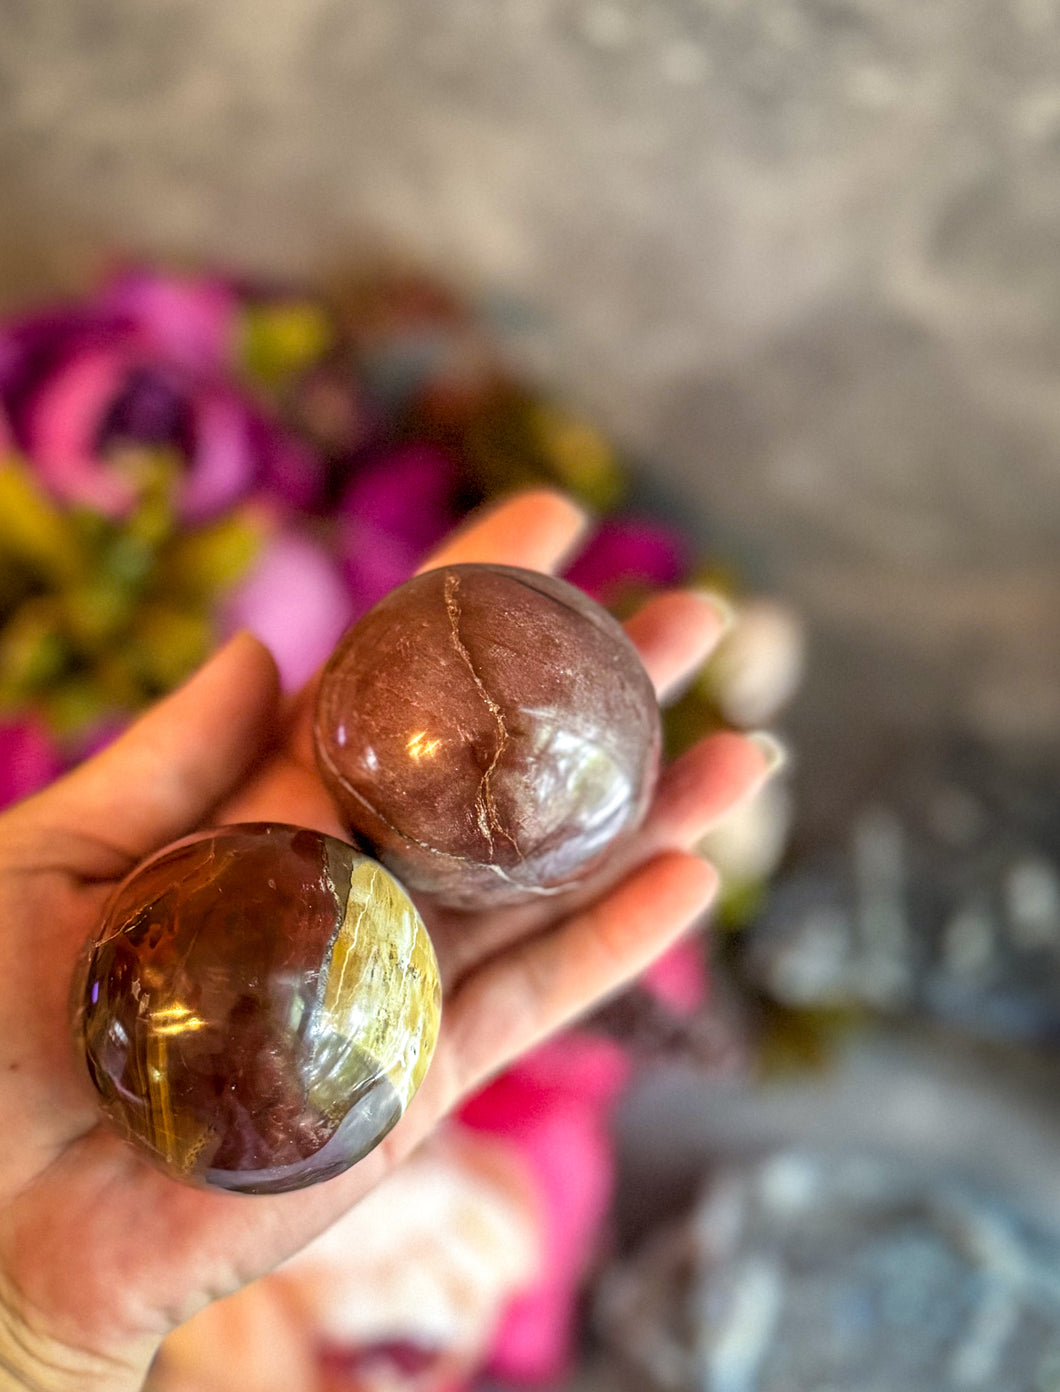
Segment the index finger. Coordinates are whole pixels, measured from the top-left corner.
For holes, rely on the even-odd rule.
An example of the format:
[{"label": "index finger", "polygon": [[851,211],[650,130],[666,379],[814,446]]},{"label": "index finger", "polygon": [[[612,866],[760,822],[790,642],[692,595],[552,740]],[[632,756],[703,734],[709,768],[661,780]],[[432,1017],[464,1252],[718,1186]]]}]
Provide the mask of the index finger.
[{"label": "index finger", "polygon": [[566,496],[552,490],[540,489],[517,494],[475,512],[462,527],[450,535],[421,565],[418,573],[447,565],[470,563],[503,564],[536,571],[553,572],[561,567],[588,528],[589,520],[585,512]]}]

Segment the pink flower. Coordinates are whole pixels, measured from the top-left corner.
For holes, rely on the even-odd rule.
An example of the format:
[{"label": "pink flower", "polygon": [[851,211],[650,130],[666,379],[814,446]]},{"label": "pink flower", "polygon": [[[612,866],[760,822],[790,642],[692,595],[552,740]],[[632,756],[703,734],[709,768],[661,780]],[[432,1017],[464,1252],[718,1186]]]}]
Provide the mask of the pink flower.
[{"label": "pink flower", "polygon": [[269,648],[277,662],[285,689],[294,690],[306,682],[328,655],[354,615],[352,599],[335,562],[324,549],[305,534],[282,530],[269,542],[253,570],[225,600],[223,626],[227,633],[248,628]]},{"label": "pink flower", "polygon": [[440,540],[456,521],[456,470],[451,460],[437,448],[426,443],[397,447],[366,465],[348,487],[340,507],[340,550],[345,575],[358,612],[364,611],[412,574],[429,549]]},{"label": "pink flower", "polygon": [[297,508],[317,502],[323,477],[319,460],[231,385],[227,360],[235,313],[234,295],[218,282],[185,280],[131,272],[106,289],[94,304],[30,316],[0,328],[0,404],[8,413],[16,442],[53,495],[61,501],[90,507],[111,516],[122,516],[136,501],[138,483],[126,464],[130,449],[164,450],[183,465],[177,500],[182,516],[190,522],[210,517],[251,494],[267,494]]},{"label": "pink flower", "polygon": [[566,572],[566,579],[584,590],[600,603],[613,604],[627,587],[656,589],[678,584],[688,571],[688,543],[674,530],[645,517],[624,517],[604,522],[585,549]]},{"label": "pink flower", "polygon": [[63,769],[63,759],[40,717],[31,714],[16,719],[0,722],[0,807],[6,806],[39,790],[55,778]]},{"label": "pink flower", "polygon": [[230,362],[237,329],[239,301],[232,287],[223,280],[201,276],[183,277],[135,267],[117,276],[104,290],[98,301],[99,310],[133,326],[143,342],[165,359],[192,372],[209,373],[224,371]]},{"label": "pink flower", "polygon": [[708,980],[701,947],[695,939],[686,939],[677,943],[651,965],[639,978],[639,984],[673,1015],[682,1018],[690,1017],[706,1003],[708,992]]},{"label": "pink flower", "polygon": [[526,1383],[548,1383],[563,1375],[571,1360],[578,1290],[590,1263],[611,1196],[614,1171],[613,1148],[608,1126],[611,1108],[629,1075],[629,1063],[621,1047],[610,1041],[568,1032],[522,1060],[469,1101],[459,1115],[463,1125],[494,1134],[511,1145],[537,1182],[542,1216],[543,1264],[542,1277],[510,1304],[494,1345],[490,1366],[499,1377]]}]

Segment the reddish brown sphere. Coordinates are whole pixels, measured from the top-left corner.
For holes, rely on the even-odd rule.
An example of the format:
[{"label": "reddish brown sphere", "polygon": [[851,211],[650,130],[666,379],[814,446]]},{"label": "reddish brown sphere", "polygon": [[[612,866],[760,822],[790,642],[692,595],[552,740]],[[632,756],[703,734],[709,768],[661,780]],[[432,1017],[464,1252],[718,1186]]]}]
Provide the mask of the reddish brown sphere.
[{"label": "reddish brown sphere", "polygon": [[276,824],[245,824],[203,832],[170,846],[140,865],[118,888],[82,961],[75,1029],[104,1112],[116,1128],[158,1166],[182,1181],[250,1193],[277,1192],[303,1187],[339,1174],[372,1148],[398,1120],[425,1074],[437,1033],[441,995],[433,950],[414,904],[384,868],[344,843],[311,830]]},{"label": "reddish brown sphere", "polygon": [[578,884],[637,829],[649,804],[659,764],[660,716],[651,683],[630,640],[612,617],[571,584],[534,572],[501,566],[459,565],[422,573],[391,593],[342,637],[322,676],[315,721],[316,753],[323,777],[348,825],[407,886],[454,907],[475,908],[518,902]]}]

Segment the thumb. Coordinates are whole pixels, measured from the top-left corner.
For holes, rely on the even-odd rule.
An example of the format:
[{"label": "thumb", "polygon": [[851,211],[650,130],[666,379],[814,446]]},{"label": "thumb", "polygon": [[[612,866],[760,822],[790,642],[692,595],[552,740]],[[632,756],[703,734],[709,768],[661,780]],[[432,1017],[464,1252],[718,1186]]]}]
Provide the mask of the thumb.
[{"label": "thumb", "polygon": [[[249,633],[239,633],[220,649],[193,677],[134,723],[117,741],[44,791],[23,808],[39,825],[92,843],[131,863],[202,824],[213,807],[233,791],[271,744],[279,724],[279,683],[275,664],[267,649]],[[112,874],[129,866],[107,867]]]}]

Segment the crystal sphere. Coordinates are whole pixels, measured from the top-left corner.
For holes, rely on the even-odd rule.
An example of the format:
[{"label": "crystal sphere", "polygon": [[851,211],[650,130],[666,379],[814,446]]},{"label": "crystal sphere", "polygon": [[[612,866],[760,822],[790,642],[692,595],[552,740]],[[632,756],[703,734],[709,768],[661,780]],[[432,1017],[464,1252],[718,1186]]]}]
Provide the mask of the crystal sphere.
[{"label": "crystal sphere", "polygon": [[439,903],[468,909],[514,903],[577,885],[636,830],[648,806],[658,768],[661,726],[654,690],[632,643],[616,620],[575,587],[537,572],[469,563],[425,572],[393,591],[343,635],[322,675],[315,714],[315,747],[321,773],[349,828],[413,890],[429,894]]},{"label": "crystal sphere", "polygon": [[82,958],[76,1003],[78,1036],[105,1114],[123,1134],[174,1178],[249,1193],[281,1192],[335,1177],[375,1146],[402,1115],[426,1072],[438,1031],[441,989],[432,945],[411,899],[384,868],[334,837],[280,824],[246,824],[213,829],[178,842],[145,861],[119,886]]}]

